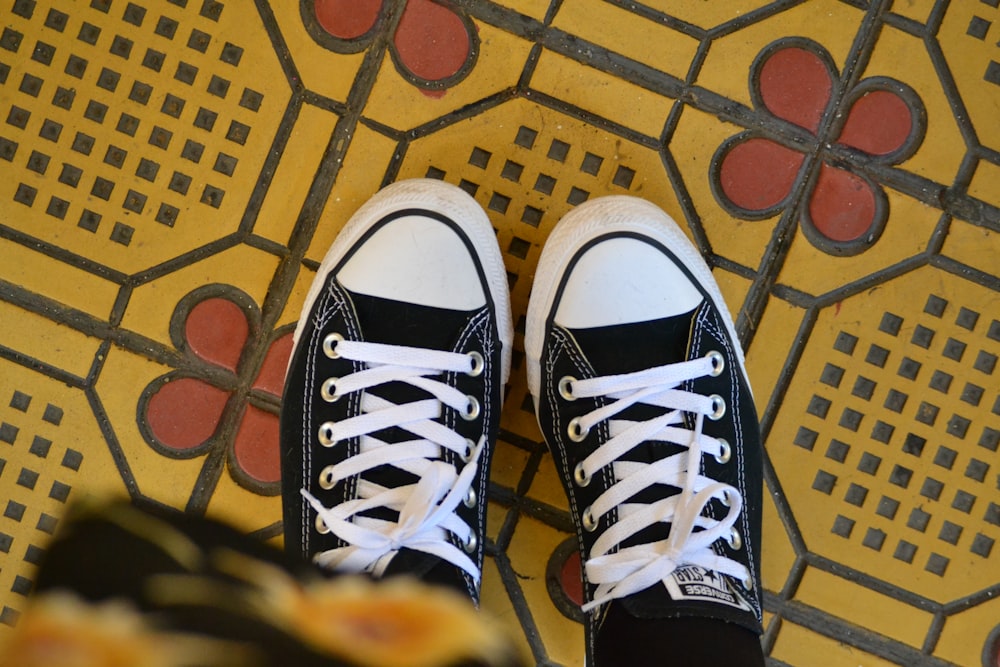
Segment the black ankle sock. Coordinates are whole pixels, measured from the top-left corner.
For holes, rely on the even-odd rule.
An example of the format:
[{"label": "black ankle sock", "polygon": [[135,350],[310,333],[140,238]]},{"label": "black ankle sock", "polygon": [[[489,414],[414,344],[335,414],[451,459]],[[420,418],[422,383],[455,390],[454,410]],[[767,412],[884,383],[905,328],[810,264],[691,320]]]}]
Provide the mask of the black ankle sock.
[{"label": "black ankle sock", "polygon": [[640,619],[627,614],[619,605],[613,605],[604,624],[597,634],[595,653],[595,667],[763,667],[765,662],[758,636],[749,630],[734,624],[711,618],[687,617],[664,619]]}]

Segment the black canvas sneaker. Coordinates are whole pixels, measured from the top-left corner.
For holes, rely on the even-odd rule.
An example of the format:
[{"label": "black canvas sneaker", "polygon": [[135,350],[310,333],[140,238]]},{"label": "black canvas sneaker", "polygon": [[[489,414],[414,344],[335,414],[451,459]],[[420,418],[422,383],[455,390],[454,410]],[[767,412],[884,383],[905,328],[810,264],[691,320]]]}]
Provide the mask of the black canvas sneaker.
[{"label": "black canvas sneaker", "polygon": [[435,180],[414,180],[392,184],[373,197],[349,221],[325,257],[308,294],[295,334],[281,412],[282,492],[286,551],[334,572],[364,572],[379,577],[405,572],[430,582],[454,586],[478,601],[490,460],[499,424],[502,388],[509,374],[512,332],[506,274],[490,221],[476,202],[459,188]]},{"label": "black canvas sneaker", "polygon": [[761,618],[759,591],[762,455],[758,423],[741,350],[724,301],[707,265],[676,223],[652,203],[629,197],[605,197],[585,203],[567,215],[553,230],[541,255],[528,310],[525,341],[529,382],[542,432],[553,454],[568,496],[580,543],[585,600],[588,665],[595,665],[595,656],[614,654],[602,641],[620,641],[634,627],[655,628],[655,619],[690,617],[729,621],[759,634]]}]

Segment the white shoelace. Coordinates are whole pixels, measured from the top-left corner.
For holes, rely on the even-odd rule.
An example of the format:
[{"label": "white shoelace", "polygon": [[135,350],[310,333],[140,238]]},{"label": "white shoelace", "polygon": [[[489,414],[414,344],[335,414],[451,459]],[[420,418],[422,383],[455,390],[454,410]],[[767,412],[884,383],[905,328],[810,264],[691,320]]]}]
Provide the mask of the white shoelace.
[{"label": "white shoelace", "polygon": [[[367,571],[380,576],[394,555],[403,547],[432,554],[460,568],[478,583],[480,574],[476,563],[447,539],[450,532],[472,552],[476,545],[475,531],[454,512],[460,503],[476,498],[472,489],[486,437],[474,443],[437,421],[445,404],[471,420],[479,413],[478,401],[433,378],[449,371],[476,375],[483,369],[481,356],[364,342],[326,339],[327,355],[365,363],[365,369],[340,378],[334,378],[325,400],[344,400],[347,394],[361,391],[360,415],[338,422],[326,422],[319,427],[321,441],[331,447],[351,438],[360,437],[359,453],[320,471],[320,486],[329,489],[340,481],[387,464],[418,477],[417,483],[391,488],[358,478],[357,498],[328,508],[305,488],[300,492],[318,514],[325,527],[348,545],[316,554],[314,561],[321,566],[355,572]],[[397,380],[426,391],[433,397],[398,405],[363,390]],[[386,443],[369,434],[392,427],[402,428],[418,437],[404,442]],[[395,522],[360,515],[375,508],[387,508],[400,514]],[[445,449],[455,453],[465,464],[460,473],[442,458]]]},{"label": "white shoelace", "polygon": [[[595,529],[602,516],[617,509],[618,520],[597,537],[585,566],[588,582],[597,585],[593,600],[582,608],[587,611],[616,598],[622,598],[662,582],[681,565],[692,564],[749,582],[750,574],[746,566],[716,553],[711,546],[718,539],[739,540],[733,529],[742,507],[742,497],[736,488],[699,474],[703,454],[725,460],[732,454],[728,443],[702,433],[703,419],[726,406],[720,396],[707,397],[676,388],[683,382],[720,372],[721,355],[713,354],[701,359],[666,365],[628,374],[569,381],[572,399],[606,397],[613,401],[570,423],[578,437],[608,419],[610,439],[579,464],[575,473],[577,484],[589,485],[591,478],[610,464],[614,482],[590,507],[583,510],[585,528]],[[651,440],[676,443],[688,449],[651,464],[618,460],[642,442]],[[672,523],[667,540],[616,549],[619,545],[649,527],[662,522]],[[611,419],[615,415],[637,403],[666,408],[667,412],[651,420],[639,422]],[[653,484],[665,484],[681,488],[681,493],[650,504],[625,502]],[[713,498],[728,506],[727,515],[719,520],[701,515]],[[695,414],[694,430],[684,428],[683,413]]]}]

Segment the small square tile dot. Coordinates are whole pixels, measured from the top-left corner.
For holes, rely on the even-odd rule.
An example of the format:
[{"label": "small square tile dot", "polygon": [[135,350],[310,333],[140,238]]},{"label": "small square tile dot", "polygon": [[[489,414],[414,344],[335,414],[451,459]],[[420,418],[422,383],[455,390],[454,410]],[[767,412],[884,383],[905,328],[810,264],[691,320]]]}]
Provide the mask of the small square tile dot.
[{"label": "small square tile dot", "polygon": [[896,464],[890,474],[889,482],[897,486],[904,488],[908,487],[913,475],[913,471],[910,469]]},{"label": "small square tile dot", "polygon": [[894,433],[895,427],[892,425],[877,419],[872,431],[871,436],[873,440],[887,444],[889,443]]},{"label": "small square tile dot", "polygon": [[533,148],[538,132],[524,126],[521,126],[518,131],[515,140],[515,144],[524,148],[530,149]]},{"label": "small square tile dot", "polygon": [[907,526],[920,532],[925,532],[931,517],[930,514],[918,508],[913,508],[907,522]]},{"label": "small square tile dot", "polygon": [[935,331],[921,325],[917,325],[911,338],[911,343],[925,349],[929,348],[935,335]]},{"label": "small square tile dot", "polygon": [[976,496],[973,495],[963,490],[958,490],[952,503],[953,508],[967,514],[970,514],[976,501]]},{"label": "small square tile dot", "polygon": [[887,409],[900,414],[905,407],[908,395],[895,389],[890,389],[887,394],[883,405]]},{"label": "small square tile dot", "polygon": [[873,343],[869,348],[865,361],[880,368],[884,367],[887,361],[889,354],[889,350]]},{"label": "small square tile dot", "polygon": [[942,445],[939,446],[934,458],[934,464],[949,470],[953,468],[958,453],[953,449],[952,449]]},{"label": "small square tile dot", "polygon": [[810,451],[814,448],[818,436],[817,432],[805,427],[799,427],[799,428],[793,440],[793,444]]},{"label": "small square tile dot", "polygon": [[834,487],[837,481],[837,477],[820,469],[817,473],[812,488],[828,495],[831,494]]},{"label": "small square tile dot", "polygon": [[932,426],[934,425],[940,410],[937,406],[926,402],[922,402],[919,407],[915,416],[919,422]]},{"label": "small square tile dot", "polygon": [[961,393],[960,400],[973,406],[978,406],[983,398],[984,392],[984,388],[978,385],[971,383],[966,383]]},{"label": "small square tile dot", "polygon": [[42,513],[36,525],[36,529],[47,534],[51,534],[55,531],[58,521],[55,517],[45,513]]},{"label": "small square tile dot", "polygon": [[959,438],[965,438],[971,423],[969,419],[957,414],[953,414],[949,420],[946,431],[950,434]]},{"label": "small square tile dot", "polygon": [[932,376],[929,384],[931,388],[942,393],[946,393],[949,391],[951,384],[954,379],[952,375],[940,370],[935,370]]},{"label": "small square tile dot", "polygon": [[990,502],[986,510],[984,516],[984,521],[994,525],[1000,526],[1000,505],[993,502]]},{"label": "small square tile dot", "polygon": [[808,413],[817,417],[824,419],[827,415],[831,406],[831,401],[818,395],[814,395],[811,400],[807,408]]},{"label": "small square tile dot", "polygon": [[964,475],[968,478],[972,479],[978,482],[983,482],[989,469],[989,464],[978,459],[971,459],[966,468]]},{"label": "small square tile dot", "polygon": [[912,563],[917,550],[917,546],[904,540],[900,540],[893,555],[895,559],[908,563]]},{"label": "small square tile dot", "polygon": [[862,544],[867,547],[876,551],[880,551],[884,544],[886,537],[886,533],[880,529],[870,528],[866,532],[865,536],[863,539]]},{"label": "small square tile dot", "polygon": [[507,159],[501,171],[501,178],[515,182],[519,182],[524,168],[521,164],[508,160]]},{"label": "small square tile dot", "polygon": [[838,515],[835,520],[831,532],[843,538],[849,538],[855,525],[855,521],[841,515]]},{"label": "small square tile dot", "polygon": [[937,553],[932,553],[925,567],[925,570],[939,576],[943,577],[949,563],[949,559]]},{"label": "small square tile dot", "polygon": [[850,408],[845,408],[842,413],[839,421],[839,425],[851,431],[858,431],[863,420],[864,414]]},{"label": "small square tile dot", "polygon": [[863,376],[859,376],[855,382],[851,393],[856,396],[865,400],[870,400],[876,387],[876,382]]},{"label": "small square tile dot", "polygon": [[904,439],[903,450],[906,453],[917,457],[921,456],[926,444],[926,439],[917,435],[909,432]]},{"label": "small square tile dot", "polygon": [[945,344],[942,354],[947,358],[957,361],[961,361],[967,346],[966,343],[953,338],[948,338]]},{"label": "small square tile dot", "polygon": [[938,500],[940,497],[944,487],[944,485],[941,481],[928,477],[924,482],[920,491],[921,495],[932,500]]},{"label": "small square tile dot", "polygon": [[895,336],[898,334],[904,319],[892,313],[886,312],[883,316],[879,326],[879,330],[890,335]]},{"label": "small square tile dot", "polygon": [[984,427],[983,431],[977,444],[991,451],[996,452],[1000,443],[1000,431],[989,427]]},{"label": "small square tile dot", "polygon": [[834,349],[849,355],[852,355],[858,342],[858,338],[845,332],[840,332],[837,337],[834,343]]},{"label": "small square tile dot", "polygon": [[992,375],[997,363],[997,355],[981,350],[978,354],[974,366],[975,369],[987,375]]},{"label": "small square tile dot", "polygon": [[868,494],[868,489],[862,486],[852,483],[848,488],[844,498],[845,502],[858,507],[862,507],[863,506]]},{"label": "small square tile dot", "polygon": [[843,368],[827,363],[822,372],[820,378],[820,382],[834,388],[839,387],[845,372]]},{"label": "small square tile dot", "polygon": [[483,149],[478,147],[474,147],[469,159],[469,164],[482,169],[486,168],[492,156],[492,153]]},{"label": "small square tile dot", "polygon": [[879,457],[869,452],[865,452],[860,459],[858,466],[858,470],[870,475],[875,475],[879,469],[882,459]]},{"label": "small square tile dot", "polygon": [[898,511],[900,503],[896,500],[887,496],[882,496],[876,509],[876,514],[877,514],[891,520],[894,519]]},{"label": "small square tile dot", "polygon": [[944,299],[935,295],[930,295],[924,307],[924,312],[936,317],[940,318],[943,314],[948,303],[947,300]]},{"label": "small square tile dot", "polygon": [[901,377],[911,380],[914,380],[917,376],[923,364],[905,356],[900,365],[897,374]]},{"label": "small square tile dot", "polygon": [[978,533],[973,540],[970,550],[971,552],[984,558],[988,558],[990,555],[995,542],[995,540],[981,533]]},{"label": "small square tile dot", "polygon": [[849,453],[850,447],[848,444],[835,439],[832,439],[828,447],[825,456],[830,459],[838,462],[843,463]]}]

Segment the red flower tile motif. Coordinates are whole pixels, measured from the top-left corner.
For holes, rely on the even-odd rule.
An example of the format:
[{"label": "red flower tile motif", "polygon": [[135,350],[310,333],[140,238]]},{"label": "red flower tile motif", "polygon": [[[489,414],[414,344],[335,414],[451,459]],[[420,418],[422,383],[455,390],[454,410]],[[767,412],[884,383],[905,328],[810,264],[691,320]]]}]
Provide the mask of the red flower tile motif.
[{"label": "red flower tile motif", "polygon": [[139,427],[147,442],[160,453],[173,458],[192,458],[224,449],[230,473],[239,484],[258,493],[270,495],[280,492],[279,437],[277,412],[286,369],[292,346],[292,333],[288,329],[276,331],[255,375],[251,377],[244,367],[255,363],[248,355],[250,342],[260,335],[259,310],[251,298],[240,290],[227,285],[211,285],[194,291],[183,298],[175,309],[171,322],[171,338],[187,362],[180,369],[159,377],[149,384],[141,395],[138,407]]},{"label": "red flower tile motif", "polygon": [[923,138],[927,115],[916,92],[901,82],[883,77],[867,78],[842,93],[839,75],[828,52],[813,40],[785,39],[768,46],[758,56],[751,70],[751,94],[756,108],[788,124],[778,132],[789,139],[780,143],[756,128],[739,134],[722,143],[714,158],[711,179],[717,198],[734,216],[749,220],[769,218],[787,208],[801,192],[800,223],[805,236],[817,247],[830,254],[851,255],[866,251],[881,236],[888,214],[888,199],[867,166],[892,166],[913,155]]},{"label": "red flower tile motif", "polygon": [[[398,18],[384,0],[300,0],[302,18],[312,37],[323,46],[338,53],[356,53],[368,48],[378,39],[388,39],[388,49],[395,66],[402,76],[422,89],[442,91],[457,84],[472,70],[478,53],[479,42],[476,27],[466,12],[445,0],[407,0]],[[387,30],[392,30],[391,37],[384,36]]]}]

